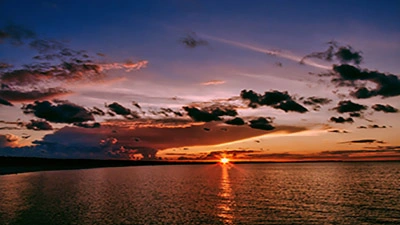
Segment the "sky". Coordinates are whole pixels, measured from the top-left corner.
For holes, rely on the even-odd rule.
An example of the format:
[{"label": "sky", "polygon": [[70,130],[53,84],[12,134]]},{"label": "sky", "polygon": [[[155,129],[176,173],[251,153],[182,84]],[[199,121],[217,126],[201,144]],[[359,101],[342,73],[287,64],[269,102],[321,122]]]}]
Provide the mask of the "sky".
[{"label": "sky", "polygon": [[400,3],[396,1],[208,1],[189,0],[153,1],[18,1],[1,0],[0,8],[0,156],[20,156],[54,158],[120,159],[141,160],[217,160],[223,156],[238,161],[400,160],[400,63]]}]

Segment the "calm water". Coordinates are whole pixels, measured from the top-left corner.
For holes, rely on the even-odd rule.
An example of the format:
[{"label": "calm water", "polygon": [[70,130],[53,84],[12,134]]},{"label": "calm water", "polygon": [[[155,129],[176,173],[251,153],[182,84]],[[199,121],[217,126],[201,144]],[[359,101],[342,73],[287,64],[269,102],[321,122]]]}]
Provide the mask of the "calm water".
[{"label": "calm water", "polygon": [[87,170],[40,172],[0,176],[0,224],[80,224],[237,224],[400,224],[400,163],[306,163],[302,164],[253,164],[229,166],[209,165],[154,166],[91,169]]}]

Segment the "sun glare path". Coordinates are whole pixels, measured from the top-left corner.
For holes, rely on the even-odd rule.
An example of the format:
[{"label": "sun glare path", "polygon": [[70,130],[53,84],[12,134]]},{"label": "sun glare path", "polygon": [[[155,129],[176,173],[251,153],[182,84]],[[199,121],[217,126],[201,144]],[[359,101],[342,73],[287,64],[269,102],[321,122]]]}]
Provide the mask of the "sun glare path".
[{"label": "sun glare path", "polygon": [[220,161],[222,164],[225,164],[229,163],[229,159],[225,157],[223,158],[221,158]]}]

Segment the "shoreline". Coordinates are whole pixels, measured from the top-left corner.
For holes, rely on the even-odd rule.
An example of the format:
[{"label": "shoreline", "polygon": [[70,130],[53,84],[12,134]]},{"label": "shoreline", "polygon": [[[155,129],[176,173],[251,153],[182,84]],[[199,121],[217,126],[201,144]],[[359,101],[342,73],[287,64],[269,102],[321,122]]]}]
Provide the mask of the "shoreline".
[{"label": "shoreline", "polygon": [[[26,173],[32,172],[49,171],[72,170],[90,169],[99,168],[125,167],[132,166],[150,166],[173,165],[203,165],[218,164],[218,161],[163,161],[159,160],[149,161],[116,160],[81,159],[60,159],[44,158],[22,157],[8,157],[0,156],[0,175],[6,175]],[[314,163],[355,163],[392,162],[400,162],[399,160],[386,160],[364,161],[354,161],[332,160],[327,160],[323,161],[289,161],[285,162],[265,161],[233,161],[232,164],[269,164]]]}]

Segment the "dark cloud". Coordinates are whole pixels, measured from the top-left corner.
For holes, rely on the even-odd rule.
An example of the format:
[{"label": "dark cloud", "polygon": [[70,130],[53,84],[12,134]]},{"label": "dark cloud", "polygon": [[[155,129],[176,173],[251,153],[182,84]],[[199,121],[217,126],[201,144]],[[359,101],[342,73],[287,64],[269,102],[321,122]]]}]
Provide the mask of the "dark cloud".
[{"label": "dark cloud", "polygon": [[183,107],[183,108],[194,121],[204,122],[217,121],[221,120],[221,118],[219,117],[226,116],[230,116],[232,117],[237,115],[237,111],[231,106],[226,106],[219,104],[215,104],[210,106],[199,109],[196,107],[191,106],[187,106]]},{"label": "dark cloud", "polygon": [[239,125],[244,125],[245,123],[243,119],[238,117],[233,118],[235,119],[228,120],[224,123],[232,125],[237,125],[241,126]]},{"label": "dark cloud", "polygon": [[387,113],[397,113],[398,111],[398,109],[393,107],[390,105],[389,105],[376,104],[371,107],[376,111],[381,111]]},{"label": "dark cloud", "polygon": [[205,40],[201,39],[197,37],[196,33],[192,32],[193,33],[187,34],[183,39],[182,37],[179,41],[184,45],[189,48],[195,48],[199,46],[207,46],[209,43]]},{"label": "dark cloud", "polygon": [[86,128],[98,128],[102,125],[101,124],[97,122],[91,123],[86,123],[88,122],[82,123],[84,122],[77,122],[79,123],[74,123],[75,126]]},{"label": "dark cloud", "polygon": [[93,107],[93,108],[90,112],[92,113],[90,114],[101,116],[105,116],[105,112],[99,108],[97,107]]},{"label": "dark cloud", "polygon": [[30,120],[30,122],[26,124],[26,128],[28,129],[35,130],[53,130],[53,126],[52,128],[51,124],[44,120]]},{"label": "dark cloud", "polygon": [[154,115],[160,115],[160,114],[166,117],[174,116],[177,117],[181,117],[184,115],[181,112],[177,111],[174,110],[170,108],[166,108],[162,107],[163,108],[159,108],[161,109],[157,111],[153,110],[148,111]]},{"label": "dark cloud", "polygon": [[[356,86],[356,91],[351,92],[351,95],[357,98],[369,98],[375,96],[389,97],[396,96],[400,95],[400,81],[398,76],[391,74],[387,74],[376,71],[363,70],[351,65],[344,64],[340,65],[334,65],[333,69],[337,78],[333,78],[332,81],[340,86]],[[369,89],[362,85],[364,84],[357,84],[356,81],[368,81],[372,82],[376,84],[376,89]]]},{"label": "dark cloud", "polygon": [[48,101],[36,101],[32,104],[27,104],[22,107],[24,114],[33,114],[37,117],[46,120],[50,122],[61,123],[78,123],[90,121],[94,121],[94,118],[90,111],[81,106],[75,104],[67,101],[59,101],[52,103]]},{"label": "dark cloud", "polygon": [[0,105],[13,106],[13,104],[5,99],[4,99],[0,97]]},{"label": "dark cloud", "polygon": [[274,121],[271,120],[273,119],[269,117],[265,118],[263,117],[259,117],[259,118],[252,120],[248,121],[250,122],[250,125],[249,125],[251,128],[265,130],[272,130],[276,128],[270,124]]},{"label": "dark cloud", "polygon": [[[128,149],[127,153],[130,154],[138,154],[142,155],[144,161],[145,160],[154,160],[158,159],[156,155],[158,151],[157,149],[149,147],[140,147],[142,146],[134,147],[124,146],[123,150],[124,149]],[[120,149],[119,151],[115,151],[112,153],[117,154],[118,154],[118,158],[129,158],[127,157],[122,157],[124,152]]]},{"label": "dark cloud", "polygon": [[[370,150],[345,150],[327,151],[323,151],[318,154],[321,155],[329,155],[348,156],[353,156],[357,154],[365,154],[388,153],[400,153],[397,148],[391,148],[388,146],[389,148],[384,148],[380,149],[381,146],[377,146],[379,147],[374,147],[374,149]],[[379,158],[380,156],[378,155],[375,157]],[[392,146],[395,147],[399,147],[397,146]],[[392,157],[394,156],[393,154]]]},{"label": "dark cloud", "polygon": [[138,108],[139,109],[141,109],[141,106],[139,105],[140,104],[134,101],[132,101],[132,105]]},{"label": "dark cloud", "polygon": [[367,126],[372,129],[379,128],[388,128],[386,126],[382,125],[382,126],[375,124]]},{"label": "dark cloud", "polygon": [[334,130],[328,130],[328,132],[337,133],[350,133],[348,131],[344,130],[332,129]]},{"label": "dark cloud", "polygon": [[201,109],[209,112],[211,112],[210,113],[219,117],[222,116],[229,116],[234,117],[232,116],[237,116],[238,114],[236,110],[232,108],[220,106],[213,106],[209,107],[206,107]]},{"label": "dark cloud", "polygon": [[349,112],[349,113],[354,112],[359,112],[367,109],[367,106],[355,103],[349,100],[345,100],[347,101],[341,101],[339,102],[337,107],[333,108],[335,110],[340,113],[344,113]]},{"label": "dark cloud", "polygon": [[197,109],[196,107],[189,107],[185,106],[183,108],[194,121],[204,122],[217,121],[221,120],[221,118],[220,117],[212,113]]},{"label": "dark cloud", "polygon": [[121,115],[128,119],[136,119],[140,118],[140,117],[137,112],[130,110],[130,109],[123,106],[116,102],[113,103],[109,105],[106,105],[111,111],[118,115]]},{"label": "dark cloud", "polygon": [[64,43],[57,41],[53,40],[37,39],[29,43],[29,46],[34,49],[38,51],[39,53],[43,54],[51,52],[56,52],[60,51],[60,52],[59,56],[64,55],[72,56],[73,55],[71,51],[67,48],[66,47]]},{"label": "dark cloud", "polygon": [[358,112],[352,112],[348,114],[352,117],[361,117],[361,114]]},{"label": "dark cloud", "polygon": [[71,92],[63,88],[57,87],[53,88],[42,89],[30,90],[26,90],[14,88],[4,88],[0,89],[0,97],[4,97],[3,98],[13,102],[20,102],[38,100],[44,100],[71,94]]},{"label": "dark cloud", "polygon": [[368,128],[373,129],[380,128],[384,129],[382,128],[387,128],[387,126],[383,125],[382,126],[375,124],[371,124],[373,125],[363,126],[356,127],[359,129],[366,129]]},{"label": "dark cloud", "polygon": [[12,65],[7,63],[1,62],[0,63],[0,70],[12,68],[14,66]]},{"label": "dark cloud", "polygon": [[284,110],[285,112],[292,111],[302,113],[309,111],[306,108],[294,101],[290,95],[286,92],[281,92],[276,90],[270,91],[265,92],[264,95],[259,94],[251,90],[247,91],[248,90],[242,90],[240,96],[243,100],[247,101],[249,107],[254,108],[265,105],[266,106],[270,106],[274,108]]},{"label": "dark cloud", "polygon": [[349,123],[353,123],[354,121],[351,117],[347,118],[339,117],[332,117],[331,116],[330,121],[337,123],[344,123],[348,122]]},{"label": "dark cloud", "polygon": [[7,40],[9,40],[11,44],[16,45],[21,45],[25,42],[22,40],[35,38],[36,35],[33,31],[23,27],[23,26],[12,24],[10,24],[2,28],[0,28],[0,44]]},{"label": "dark cloud", "polygon": [[[17,147],[18,142],[15,142],[15,148],[0,148],[0,155],[27,156],[36,156],[56,158],[103,158],[137,159],[139,154],[146,154],[151,159],[149,153],[166,149],[177,148],[188,149],[188,146],[204,146],[220,144],[242,139],[259,136],[274,132],[284,132],[291,133],[305,131],[305,127],[283,126],[278,127],[273,131],[268,131],[257,129],[253,129],[247,126],[234,126],[230,127],[230,132],[221,131],[222,122],[211,122],[206,125],[195,125],[184,127],[137,127],[134,125],[137,121],[125,120],[113,124],[108,124],[95,129],[87,129],[79,127],[66,126],[52,133],[45,135],[43,139],[38,141],[34,141],[35,146],[29,147]],[[210,131],[204,132],[204,127],[210,128]]]},{"label": "dark cloud", "polygon": [[44,63],[29,65],[22,69],[18,69],[5,72],[0,74],[2,83],[15,86],[32,85],[42,84],[45,81],[66,81],[71,82],[100,80],[106,76],[101,72],[101,68],[99,65],[91,63],[73,62],[64,62],[59,65],[51,65]]},{"label": "dark cloud", "polygon": [[331,41],[332,42],[328,42],[329,46],[327,50],[323,52],[314,52],[302,58],[300,62],[302,64],[304,63],[306,59],[311,58],[316,58],[328,61],[332,61],[334,58],[342,63],[353,63],[356,65],[360,64],[363,60],[362,54],[360,51],[356,51],[350,46],[339,46],[337,42]]},{"label": "dark cloud", "polygon": [[115,69],[125,69],[126,71],[137,70],[147,65],[147,61],[140,61],[136,63],[129,61],[125,63],[94,63],[96,58],[81,50],[74,50],[67,47],[64,43],[52,40],[36,39],[30,43],[30,48],[38,53],[33,59],[32,63],[23,65],[16,68],[12,68],[5,63],[1,63],[0,76],[1,88],[0,93],[0,97],[10,101],[29,101],[50,99],[59,96],[72,93],[65,89],[65,85],[80,82],[96,82],[104,80],[106,77],[105,71]]},{"label": "dark cloud", "polygon": [[287,100],[280,103],[273,108],[275,108],[284,110],[285,112],[292,111],[302,113],[304,113],[308,111],[306,108],[296,102],[292,100]]},{"label": "dark cloud", "polygon": [[382,144],[385,143],[385,142],[374,139],[361,139],[359,140],[355,140],[344,142],[339,142],[342,143],[370,143],[368,144],[373,143],[378,143]]},{"label": "dark cloud", "polygon": [[317,111],[318,110],[322,107],[320,106],[323,105],[328,104],[333,101],[332,100],[327,98],[324,98],[314,96],[303,99],[305,98],[300,98],[300,100],[303,100],[303,104],[313,106],[313,109]]}]

